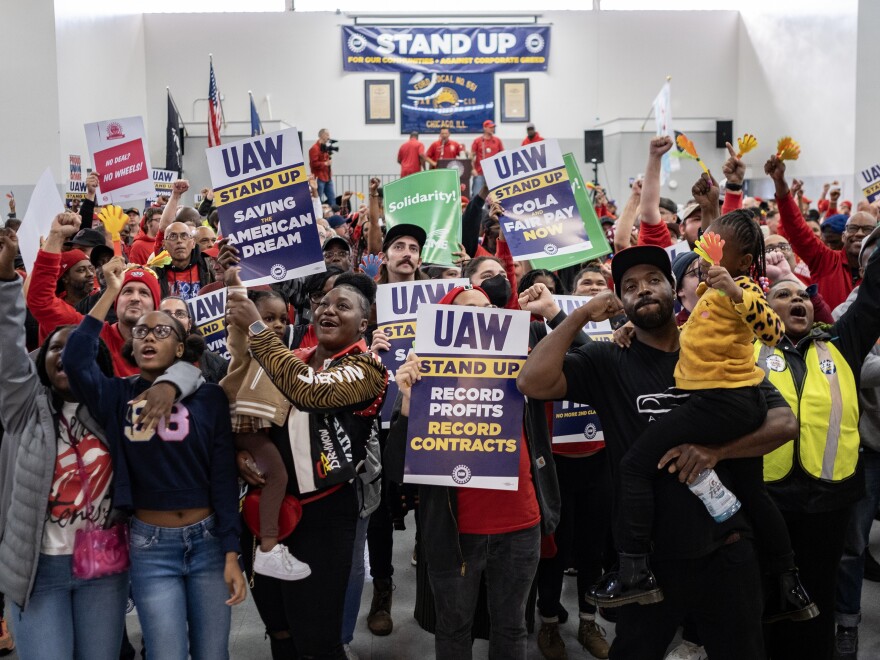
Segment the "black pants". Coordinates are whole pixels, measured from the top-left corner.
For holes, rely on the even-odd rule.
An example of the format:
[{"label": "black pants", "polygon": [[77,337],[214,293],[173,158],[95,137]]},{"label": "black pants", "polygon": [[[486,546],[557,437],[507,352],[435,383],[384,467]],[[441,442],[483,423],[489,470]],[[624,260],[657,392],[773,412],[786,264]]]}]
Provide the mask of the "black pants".
[{"label": "black pants", "polygon": [[818,617],[807,621],[793,622],[784,621],[768,626],[766,632],[768,655],[772,660],[800,660],[806,658],[813,660],[831,660],[834,652],[835,632],[834,612],[837,577],[852,509],[852,505],[842,509],[819,513],[800,513],[788,511],[783,512],[797,560],[801,578],[814,603],[818,606],[820,613]]},{"label": "black pants", "polygon": [[[713,389],[694,391],[684,404],[662,415],[645,430],[621,461],[619,498],[615,522],[615,538],[621,551],[630,554],[647,554],[650,550],[651,531],[654,517],[654,481],[660,474],[657,465],[664,454],[675,446],[686,443],[715,445],[734,440],[756,430],[766,418],[767,407],[762,392],[756,387],[731,389]],[[764,487],[760,459],[740,459],[724,463],[731,481],[725,484],[740,500],[754,525],[762,556],[766,555],[767,569],[775,573],[794,567],[794,560],[784,520]]]},{"label": "black pants", "polygon": [[[345,660],[346,656],[341,643],[342,622],[345,597],[351,565],[358,514],[357,497],[353,486],[345,485],[341,490],[303,506],[303,516],[293,533],[282,541],[294,556],[310,565],[312,575],[302,580],[286,581],[255,574],[252,593],[260,616],[270,636],[289,633],[295,655],[284,655],[285,659]],[[252,562],[252,538],[246,531],[241,538],[247,565]]]},{"label": "black pants", "polygon": [[[761,625],[762,603],[760,571],[751,541],[740,540],[722,547],[706,557],[686,560],[655,560],[653,569],[664,591],[664,601],[648,606],[630,605],[619,608],[616,636],[609,655],[612,660],[662,660],[680,625],[687,619],[691,621],[712,660],[760,660],[765,657]],[[801,660],[814,656],[804,655]]]},{"label": "black pants", "polygon": [[611,514],[611,485],[609,467],[605,451],[590,456],[572,459],[561,455],[554,456],[561,497],[560,519],[555,534],[557,553],[554,557],[540,559],[537,577],[539,613],[546,618],[556,616],[559,610],[564,571],[568,567],[576,567],[579,611],[593,614],[596,608],[584,598],[588,590],[602,575],[603,557]]}]

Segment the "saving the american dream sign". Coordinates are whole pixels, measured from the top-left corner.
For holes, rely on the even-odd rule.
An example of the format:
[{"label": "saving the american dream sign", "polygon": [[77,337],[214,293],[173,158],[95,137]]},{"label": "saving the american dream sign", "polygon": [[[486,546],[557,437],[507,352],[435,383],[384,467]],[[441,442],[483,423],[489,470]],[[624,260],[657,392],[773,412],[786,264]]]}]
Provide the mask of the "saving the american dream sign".
[{"label": "saving the american dream sign", "polygon": [[246,286],[269,284],[305,276],[326,270],[301,149],[296,128],[288,129],[210,148],[206,152],[214,193],[214,203],[218,210],[221,233],[239,250],[242,282]]}]

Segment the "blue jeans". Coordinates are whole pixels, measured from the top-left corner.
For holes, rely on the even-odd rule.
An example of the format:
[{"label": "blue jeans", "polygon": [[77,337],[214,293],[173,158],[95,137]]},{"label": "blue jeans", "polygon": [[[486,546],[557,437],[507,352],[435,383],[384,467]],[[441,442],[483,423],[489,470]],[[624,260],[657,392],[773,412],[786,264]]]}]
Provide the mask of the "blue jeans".
[{"label": "blue jeans", "polygon": [[153,650],[164,660],[186,660],[191,653],[193,660],[222,660],[227,658],[231,616],[231,608],[224,603],[230,596],[224,579],[225,557],[218,538],[213,535],[214,519],[212,515],[198,523],[180,528],[155,527],[133,517],[131,525],[131,584],[148,654],[152,656]]},{"label": "blue jeans", "polygon": [[527,660],[527,632],[525,620],[525,608],[531,586],[537,570],[540,552],[540,525],[525,530],[491,535],[459,534],[459,542],[466,567],[465,575],[461,575],[461,567],[457,566],[444,570],[431,570],[430,549],[426,548],[428,556],[428,572],[434,596],[436,612],[435,649],[437,660],[467,660],[471,658],[472,637],[471,630],[483,572],[486,576],[488,606],[491,628],[489,647],[489,660]]},{"label": "blue jeans", "polygon": [[476,173],[473,177],[471,191],[471,199],[479,193],[485,183],[485,177],[481,175],[476,175]]},{"label": "blue jeans", "polygon": [[318,195],[320,200],[330,205],[336,204],[336,197],[332,179],[332,176],[327,182],[317,179]]},{"label": "blue jeans", "polygon": [[12,602],[10,620],[14,633],[18,657],[22,660],[68,659],[85,660],[118,660],[122,637],[129,582],[129,572],[88,580],[79,580],[72,576],[72,555],[41,555],[31,596],[25,611]]},{"label": "blue jeans", "polygon": [[368,526],[370,518],[359,518],[357,522],[351,568],[345,596],[345,604],[343,613],[342,632],[342,644],[350,644],[353,638],[359,612],[365,577],[365,569],[364,552]]},{"label": "blue jeans", "polygon": [[860,458],[864,472],[866,492],[864,497],[855,504],[845,538],[844,552],[839,565],[835,609],[835,618],[837,625],[848,627],[857,627],[860,621],[860,606],[864,569],[865,554],[874,517],[880,504],[880,453],[867,448],[862,448]]}]

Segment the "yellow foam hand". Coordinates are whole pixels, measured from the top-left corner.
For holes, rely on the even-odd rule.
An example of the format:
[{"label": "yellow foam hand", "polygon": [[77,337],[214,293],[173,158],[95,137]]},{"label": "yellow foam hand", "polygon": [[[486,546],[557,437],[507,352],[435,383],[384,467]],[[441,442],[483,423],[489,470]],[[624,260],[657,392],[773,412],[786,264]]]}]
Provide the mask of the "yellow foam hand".
[{"label": "yellow foam hand", "polygon": [[708,169],[699,156],[696,150],[694,143],[685,134],[679,134],[676,139],[676,143],[685,155],[697,161],[697,162],[706,174],[710,174]]},{"label": "yellow foam hand", "polygon": [[758,142],[755,136],[747,133],[742,138],[738,138],[737,142],[738,148],[737,159],[743,158],[742,156],[756,148],[758,146]]},{"label": "yellow foam hand", "polygon": [[787,136],[780,139],[777,146],[777,157],[780,161],[793,160],[798,160],[800,153],[800,146],[794,139],[789,136]]},{"label": "yellow foam hand", "polygon": [[103,207],[98,215],[98,218],[109,233],[114,241],[120,240],[120,234],[121,230],[129,220],[129,216],[125,213],[121,207],[113,205],[108,205]]}]

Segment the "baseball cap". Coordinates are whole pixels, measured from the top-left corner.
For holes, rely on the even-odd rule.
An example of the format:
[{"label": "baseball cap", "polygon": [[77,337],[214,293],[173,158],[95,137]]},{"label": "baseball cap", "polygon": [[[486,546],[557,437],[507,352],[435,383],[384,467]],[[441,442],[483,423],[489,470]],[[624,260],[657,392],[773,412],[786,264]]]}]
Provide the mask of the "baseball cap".
[{"label": "baseball cap", "polygon": [[389,228],[383,240],[382,251],[386,252],[388,247],[398,238],[407,236],[413,238],[419,244],[420,250],[423,248],[427,238],[427,235],[424,229],[414,224],[401,223]]},{"label": "baseball cap", "polygon": [[351,252],[351,247],[348,241],[341,237],[342,236],[332,236],[326,239],[322,247],[322,251],[326,251],[330,248],[332,243],[338,243],[341,248],[348,252]]},{"label": "baseball cap", "polygon": [[612,216],[607,216],[607,215],[599,218],[600,222],[602,225],[609,224],[614,225],[616,221]]},{"label": "baseball cap", "polygon": [[346,224],[347,220],[341,215],[336,214],[330,216],[327,221],[331,228],[335,229],[345,224]]},{"label": "baseball cap", "polygon": [[535,129],[535,125],[533,123],[529,123],[526,125],[526,129]]},{"label": "baseball cap", "polygon": [[614,255],[611,262],[612,275],[615,287],[615,293],[620,297],[620,285],[627,271],[631,268],[638,265],[648,265],[658,268],[675,288],[675,279],[673,274],[669,257],[666,251],[658,246],[645,245],[631,247],[623,250]]},{"label": "baseball cap", "polygon": [[141,212],[138,208],[134,207],[130,207],[130,208],[124,210],[124,213],[128,215],[129,214],[134,213],[138,215],[139,217],[141,214]]},{"label": "baseball cap", "polygon": [[92,248],[106,244],[105,238],[103,234],[95,229],[86,228],[80,230],[69,240],[64,243],[65,247],[71,247],[75,246],[86,247],[92,247]]},{"label": "baseball cap", "polygon": [[89,257],[89,259],[93,266],[97,269],[100,263],[105,257],[108,259],[114,257],[114,250],[106,245],[102,244],[94,247]]},{"label": "baseball cap", "polygon": [[696,211],[700,208],[699,204],[694,203],[686,206],[682,211],[680,217],[682,223]]},{"label": "baseball cap", "polygon": [[490,120],[486,120],[482,123],[483,128],[495,127],[495,125],[494,121]]},{"label": "baseball cap", "polygon": [[678,208],[675,202],[669,198],[661,197],[659,203],[659,207],[664,209],[677,216],[678,212]]},{"label": "baseball cap", "polygon": [[845,228],[848,218],[848,216],[841,214],[836,214],[825,219],[821,224],[821,228],[824,229],[828,228],[835,233],[842,234]]}]

